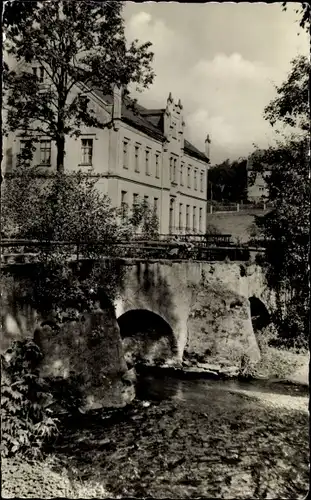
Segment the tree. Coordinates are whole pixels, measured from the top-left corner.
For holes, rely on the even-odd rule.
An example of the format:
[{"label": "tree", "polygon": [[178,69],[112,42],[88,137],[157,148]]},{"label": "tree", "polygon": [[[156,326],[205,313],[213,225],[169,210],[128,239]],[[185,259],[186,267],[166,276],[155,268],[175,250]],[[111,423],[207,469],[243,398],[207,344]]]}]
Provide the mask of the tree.
[{"label": "tree", "polygon": [[304,58],[300,57],[292,62],[292,70],[287,80],[277,89],[278,97],[271,102],[265,110],[265,118],[269,120],[273,127],[277,119],[284,125],[291,127],[294,131],[278,140],[276,145],[261,153],[264,165],[270,165],[270,174],[266,176],[266,180],[269,192],[269,201],[273,202],[274,210],[262,217],[256,217],[256,223],[263,235],[268,241],[265,264],[269,284],[277,292],[280,302],[275,320],[281,337],[292,343],[305,343],[308,337],[309,315],[309,287],[308,256],[310,200],[309,163],[309,138],[307,133],[308,111],[308,97],[306,91],[306,76],[310,69],[310,63]]},{"label": "tree", "polygon": [[135,233],[142,237],[144,239],[157,239],[159,235],[159,222],[158,217],[155,211],[150,207],[149,203],[144,200],[134,206],[132,211],[128,218],[128,224],[134,228]]},{"label": "tree", "polygon": [[19,25],[26,17],[27,17],[32,15],[34,11],[37,7],[38,2],[34,1],[12,0],[8,0],[4,5],[2,21],[5,27],[11,26],[15,26],[17,30]]},{"label": "tree", "polygon": [[[112,125],[112,121],[104,124],[90,105],[90,93],[96,89],[106,94],[111,94],[114,84],[127,94],[129,85],[134,83],[140,90],[151,84],[154,76],[151,66],[153,55],[149,50],[150,42],[139,45],[138,39],[128,45],[125,38],[122,14],[123,3],[107,0],[82,0],[78,2],[59,0],[52,0],[48,2],[34,2],[31,9],[27,8],[25,16],[13,14],[15,3],[9,2],[4,16],[6,32],[5,50],[19,63],[37,63],[47,77],[43,86],[38,75],[29,73],[26,68],[18,72],[9,69],[4,72],[4,84],[6,91],[6,103],[8,112],[7,123],[9,131],[19,130],[24,135],[35,141],[38,135],[47,135],[55,142],[57,150],[57,171],[62,172],[64,168],[65,142],[66,135],[79,137],[82,125],[101,128]],[[22,2],[20,8],[25,9],[28,2]]]},{"label": "tree", "polygon": [[[310,26],[310,15],[311,11],[310,9],[310,5],[311,4],[302,2],[299,10],[298,8],[295,10],[296,14],[299,14],[300,18],[299,26],[303,29],[309,32]],[[283,2],[282,5],[283,10],[286,11],[287,9],[287,3],[289,2]]]},{"label": "tree", "polygon": [[279,121],[286,125],[300,130],[306,132],[310,130],[309,107],[309,103],[308,99],[309,93],[310,62],[306,56],[299,56],[292,60],[292,68],[286,81],[278,87],[276,87],[277,97],[271,101],[264,111],[264,117],[273,126]]},{"label": "tree", "polygon": [[246,191],[247,185],[247,174],[246,167],[247,161],[244,159],[240,159],[232,162],[228,159],[216,166],[209,171],[208,182],[208,198],[217,201],[226,201],[238,203],[242,201],[246,201],[247,195]]},{"label": "tree", "polygon": [[[44,311],[52,309],[60,311],[69,309],[83,311],[93,306],[99,290],[113,301],[120,270],[114,261],[101,261],[103,256],[119,257],[117,242],[123,239],[129,240],[135,229],[128,221],[121,223],[120,209],[111,206],[109,198],[105,195],[100,193],[96,186],[97,179],[80,172],[70,173],[58,173],[50,177],[44,176],[39,177],[36,168],[21,164],[11,177],[6,178],[3,188],[2,199],[3,219],[1,224],[6,236],[38,241],[38,245],[30,248],[37,253],[37,267],[29,291],[29,299],[33,306]],[[81,272],[86,259],[93,261],[86,272]]]},{"label": "tree", "polygon": [[[34,240],[39,243],[31,250],[37,252],[38,264],[29,294],[32,305],[44,311],[54,308],[57,312],[70,309],[75,314],[76,310],[82,311],[92,308],[97,299],[99,293],[113,301],[115,297],[118,281],[123,278],[121,270],[116,260],[122,256],[120,246],[116,244],[123,241],[130,241],[137,232],[145,239],[156,238],[158,234],[158,219],[154,211],[146,202],[139,203],[132,212],[125,216],[122,208],[116,208],[112,206],[108,197],[100,193],[96,186],[97,178],[81,172],[67,173],[58,173],[50,176],[38,175],[36,167],[29,167],[24,159],[10,177],[6,177],[3,189],[2,207],[3,211],[2,229],[6,236]],[[101,260],[108,256],[114,259]],[[85,266],[85,261],[94,262]]]}]

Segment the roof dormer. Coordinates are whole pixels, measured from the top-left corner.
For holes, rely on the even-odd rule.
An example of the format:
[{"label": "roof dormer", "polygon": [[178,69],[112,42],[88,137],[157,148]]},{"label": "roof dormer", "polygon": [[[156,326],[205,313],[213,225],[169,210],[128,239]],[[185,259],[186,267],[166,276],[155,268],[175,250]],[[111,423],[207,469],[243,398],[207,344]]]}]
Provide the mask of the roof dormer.
[{"label": "roof dormer", "polygon": [[178,103],[175,103],[173,98],[171,92],[170,92],[168,97],[164,115],[164,134],[168,141],[176,141],[181,143],[181,148],[183,148],[184,138],[184,133],[185,123],[183,119],[183,112],[182,114],[183,107],[179,98]]}]

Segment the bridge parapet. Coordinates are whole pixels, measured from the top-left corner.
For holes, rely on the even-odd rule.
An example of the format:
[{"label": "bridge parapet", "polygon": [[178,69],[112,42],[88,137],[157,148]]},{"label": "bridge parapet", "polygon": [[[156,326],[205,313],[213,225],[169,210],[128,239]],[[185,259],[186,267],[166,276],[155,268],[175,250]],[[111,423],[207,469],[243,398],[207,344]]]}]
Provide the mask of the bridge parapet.
[{"label": "bridge parapet", "polygon": [[[131,258],[146,259],[150,260],[155,259],[176,259],[184,261],[193,260],[212,262],[212,261],[219,262],[226,260],[240,262],[246,262],[251,259],[254,260],[257,254],[265,252],[264,248],[230,244],[228,239],[231,235],[209,235],[213,238],[209,240],[206,236],[194,235],[181,235],[175,241],[172,235],[170,240],[165,239],[148,241],[144,240],[134,240],[130,242],[119,242],[112,244],[102,243],[102,258]],[[23,240],[2,240],[0,244],[1,252],[1,263],[2,267],[13,264],[19,264],[35,262],[40,260],[40,252],[45,250],[48,253],[59,247],[66,247],[67,260],[76,260],[79,253],[77,244],[70,242],[43,242]],[[97,243],[98,255],[100,255],[100,244]],[[79,244],[81,255],[81,248],[83,251],[83,244]],[[78,260],[84,260],[80,256]],[[198,239],[192,239],[196,236]]]}]

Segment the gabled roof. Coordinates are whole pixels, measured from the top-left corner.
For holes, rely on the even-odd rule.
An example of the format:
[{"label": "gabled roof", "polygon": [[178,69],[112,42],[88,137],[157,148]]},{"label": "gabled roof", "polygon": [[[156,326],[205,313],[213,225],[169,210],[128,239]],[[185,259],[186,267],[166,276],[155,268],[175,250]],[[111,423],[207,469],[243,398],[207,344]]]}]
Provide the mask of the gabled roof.
[{"label": "gabled roof", "polygon": [[[141,109],[145,109],[138,105],[134,101],[127,97],[122,101],[121,118],[124,122],[129,124],[135,127],[158,140],[163,141],[164,139],[164,135],[159,128],[155,126],[140,113]],[[113,96],[108,94],[104,94],[97,89],[93,91],[99,98],[109,105],[113,105]]]},{"label": "gabled roof", "polygon": [[[138,104],[128,97],[125,97],[122,102],[121,115],[121,119],[125,122],[152,137],[162,142],[165,140],[164,131],[164,115],[165,109],[148,109]],[[209,160],[204,153],[200,151],[188,141],[184,140],[184,149],[185,153],[207,163],[209,162]],[[104,94],[98,90],[94,90],[94,93],[103,101],[108,105],[113,105],[113,96],[108,94]]]},{"label": "gabled roof", "polygon": [[191,156],[193,156],[203,161],[208,162],[209,162],[209,160],[204,153],[199,150],[189,142],[186,140],[184,140],[184,151]]}]

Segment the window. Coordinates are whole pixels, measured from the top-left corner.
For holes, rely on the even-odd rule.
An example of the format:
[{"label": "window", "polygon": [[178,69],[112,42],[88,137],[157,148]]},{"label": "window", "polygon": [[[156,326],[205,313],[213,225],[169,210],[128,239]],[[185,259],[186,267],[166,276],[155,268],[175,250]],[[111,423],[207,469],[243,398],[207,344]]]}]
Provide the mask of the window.
[{"label": "window", "polygon": [[138,203],[138,195],[139,194],[135,193],[133,195],[133,207],[135,207]]},{"label": "window", "polygon": [[44,69],[41,65],[41,67],[33,66],[32,69],[33,74],[37,79],[38,77],[39,82],[43,83],[44,81]]},{"label": "window", "polygon": [[197,171],[195,168],[194,173],[194,190],[197,190]]},{"label": "window", "polygon": [[155,174],[156,178],[159,178],[160,177],[160,173],[159,162],[160,157],[159,153],[156,153],[155,156],[155,164],[156,170]]},{"label": "window", "polygon": [[123,218],[126,217],[127,213],[127,192],[125,191],[121,191],[121,206],[122,216]]},{"label": "window", "polygon": [[158,216],[159,200],[156,196],[154,199],[154,213]]},{"label": "window", "polygon": [[176,122],[172,122],[172,129],[173,127],[172,134],[173,138],[175,139],[177,138],[176,131]]},{"label": "window", "polygon": [[200,191],[203,192],[204,190],[203,183],[204,185],[204,173],[205,172],[201,171],[200,176]]},{"label": "window", "polygon": [[140,171],[139,166],[139,158],[140,146],[137,144],[135,144],[135,152],[134,156],[135,164],[135,172],[139,172]]},{"label": "window", "polygon": [[170,198],[169,216],[169,233],[171,234],[174,230],[175,209],[175,200],[174,198]]},{"label": "window", "polygon": [[184,173],[183,175],[184,169],[184,162],[181,162],[180,171],[180,185],[183,186],[184,184],[183,177]]},{"label": "window", "polygon": [[179,229],[181,232],[183,228],[182,219],[183,205],[181,202],[179,205]]},{"label": "window", "polygon": [[148,148],[145,152],[145,159],[146,163],[145,165],[146,169],[145,171],[146,175],[150,176],[150,151]]},{"label": "window", "polygon": [[128,169],[128,149],[129,141],[126,139],[124,139],[123,142],[123,168]]},{"label": "window", "polygon": [[173,182],[176,183],[176,172],[177,164],[177,160],[175,157],[173,160]]},{"label": "window", "polygon": [[196,208],[198,207],[194,206],[193,209],[193,231],[196,232],[197,228],[197,221],[196,216],[197,216],[196,212]]},{"label": "window", "polygon": [[43,165],[50,165],[51,163],[51,141],[49,140],[40,140],[40,164]]},{"label": "window", "polygon": [[191,186],[191,177],[190,179],[191,170],[190,166],[188,166],[187,171],[187,187],[190,188]]},{"label": "window", "polygon": [[203,232],[202,221],[203,223],[202,218],[202,212],[203,212],[202,208],[199,208],[199,231],[202,232]]},{"label": "window", "polygon": [[189,231],[190,227],[189,228],[190,218],[190,207],[188,204],[186,207],[186,230]]},{"label": "window", "polygon": [[173,159],[174,158],[170,157],[170,180],[172,183],[173,179]]},{"label": "window", "polygon": [[13,164],[13,157],[12,148],[7,148],[6,151],[6,167],[8,172],[11,171]]},{"label": "window", "polygon": [[20,154],[24,152],[26,150],[30,149],[31,145],[31,141],[26,139],[27,140],[21,140],[20,143]]},{"label": "window", "polygon": [[81,140],[82,152],[82,165],[92,165],[93,151],[93,139],[83,139]]},{"label": "window", "polygon": [[29,164],[32,162],[33,158],[33,153],[32,149],[33,145],[32,141],[29,139],[22,139],[24,140],[20,140],[20,149],[19,153],[17,157],[17,161],[18,163],[22,160],[23,162],[27,162]]}]

